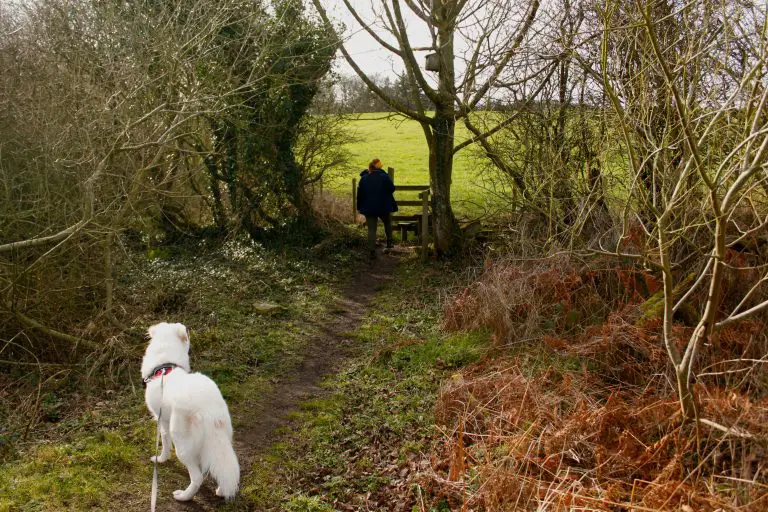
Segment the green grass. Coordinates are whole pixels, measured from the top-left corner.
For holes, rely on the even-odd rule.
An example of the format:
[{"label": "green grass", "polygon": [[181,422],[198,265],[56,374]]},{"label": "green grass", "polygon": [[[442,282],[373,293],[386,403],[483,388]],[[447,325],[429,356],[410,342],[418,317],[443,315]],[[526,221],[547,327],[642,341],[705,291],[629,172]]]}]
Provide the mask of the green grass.
[{"label": "green grass", "polygon": [[397,273],[397,279],[381,290],[359,330],[353,334],[360,347],[360,355],[324,383],[325,395],[305,402],[293,417],[295,425],[283,442],[273,447],[256,472],[244,482],[243,495],[257,510],[334,510],[332,503],[337,502],[359,510],[391,510],[391,499],[408,500],[409,489],[396,490],[403,471],[424,452],[428,452],[435,438],[434,404],[441,382],[456,369],[478,360],[487,350],[489,336],[483,332],[448,334],[438,329],[442,313],[436,290],[445,284],[443,277],[438,277],[422,266],[412,262],[402,264]]},{"label": "green grass", "polygon": [[80,510],[103,507],[115,490],[116,481],[122,487],[142,488],[150,479],[151,466],[146,463],[137,441],[147,434],[142,431],[126,431],[119,433],[102,429],[76,441],[42,444],[36,447],[17,463],[4,465],[0,473],[0,511],[22,510]]},{"label": "green grass", "polygon": [[[353,177],[359,179],[359,174],[373,158],[381,159],[385,167],[393,167],[395,171],[395,183],[402,185],[429,185],[429,174],[428,167],[429,153],[423,131],[418,122],[400,116],[387,118],[388,113],[368,113],[349,120],[348,127],[355,139],[347,145],[357,170],[334,176],[329,184],[332,189],[342,194],[351,194],[351,185]],[[476,216],[494,204],[494,197],[483,187],[484,180],[478,164],[472,155],[471,148],[465,148],[454,157],[452,192],[452,200],[458,216]],[[459,124],[456,128],[456,140],[458,144],[467,138],[467,129]],[[396,197],[403,199],[416,199],[415,193],[399,192]]]}]

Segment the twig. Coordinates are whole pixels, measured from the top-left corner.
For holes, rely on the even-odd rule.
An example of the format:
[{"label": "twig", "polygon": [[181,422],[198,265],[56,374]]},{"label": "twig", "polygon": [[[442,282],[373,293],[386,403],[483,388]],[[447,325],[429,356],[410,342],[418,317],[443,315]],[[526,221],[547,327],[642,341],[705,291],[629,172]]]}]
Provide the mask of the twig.
[{"label": "twig", "polygon": [[31,327],[51,336],[71,343],[76,347],[81,344],[90,349],[94,350],[97,348],[96,344],[91,341],[64,333],[46,326],[38,321],[28,316],[5,305],[4,305],[6,309],[19,319],[22,322]]},{"label": "twig", "polygon": [[754,439],[754,436],[750,433],[737,428],[738,427],[727,427],[713,421],[701,417],[698,421],[702,424],[723,432],[728,435],[733,435],[745,439]]},{"label": "twig", "polygon": [[86,366],[82,363],[58,363],[36,362],[13,361],[11,360],[0,360],[0,364],[8,364],[22,366],[29,366],[42,367],[46,366],[51,367],[63,367]]}]

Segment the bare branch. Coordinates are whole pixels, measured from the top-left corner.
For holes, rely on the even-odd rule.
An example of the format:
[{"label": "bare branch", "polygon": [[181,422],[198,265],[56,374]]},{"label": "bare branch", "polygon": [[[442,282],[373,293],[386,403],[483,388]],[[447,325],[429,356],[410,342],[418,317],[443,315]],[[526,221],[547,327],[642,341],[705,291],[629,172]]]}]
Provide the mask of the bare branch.
[{"label": "bare branch", "polygon": [[511,45],[495,66],[491,75],[477,91],[469,102],[464,103],[462,107],[457,114],[457,118],[465,116],[476,107],[489,90],[496,82],[501,74],[510,62],[526,36],[534,21],[540,4],[540,0],[532,0],[530,7],[523,24],[520,28],[516,37]]},{"label": "bare branch", "polygon": [[[430,123],[429,117],[414,110],[409,108],[404,104],[389,96],[366,75],[348,52],[344,44],[342,42],[339,47],[346,61],[360,78],[379,98],[397,111],[409,117],[424,123]],[[325,9],[319,0],[312,0],[315,7],[328,30],[332,30],[332,25]]]},{"label": "bare branch", "polygon": [[[469,129],[476,135],[454,146],[453,150],[454,154],[466,147],[489,137],[515,122],[523,114],[523,108],[531,104],[537,97],[541,90],[545,87],[557,68],[556,63],[550,66],[549,71],[539,85],[527,98],[521,107],[519,107],[513,115],[500,122],[494,127],[483,132],[478,132],[476,134],[474,129]],[[465,117],[465,123],[468,118]]]},{"label": "bare branch", "polygon": [[349,0],[343,0],[344,3],[348,10],[363,29],[379,44],[386,49],[398,56],[403,57],[403,52],[394,47],[382,39],[359,15],[356,9],[350,4]]}]

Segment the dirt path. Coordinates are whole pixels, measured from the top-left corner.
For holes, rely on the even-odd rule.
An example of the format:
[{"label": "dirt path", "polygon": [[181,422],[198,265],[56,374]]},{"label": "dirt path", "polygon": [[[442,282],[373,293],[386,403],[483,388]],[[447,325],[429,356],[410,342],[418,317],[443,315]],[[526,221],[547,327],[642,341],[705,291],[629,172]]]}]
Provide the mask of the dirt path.
[{"label": "dirt path", "polygon": [[[393,274],[397,261],[397,254],[379,256],[375,262],[362,266],[345,288],[343,298],[337,305],[335,312],[321,328],[320,333],[308,341],[303,359],[287,377],[276,383],[272,391],[266,396],[261,398],[254,407],[236,407],[231,410],[235,426],[235,448],[240,462],[242,479],[249,473],[256,458],[267,450],[279,437],[278,429],[289,424],[288,414],[297,408],[298,404],[319,392],[319,385],[323,377],[335,371],[350,354],[352,348],[348,333],[356,331],[371,299],[383,283],[394,278]],[[168,495],[158,497],[158,511],[213,511],[223,501],[214,495],[214,484],[208,477],[194,500],[187,503],[176,502]]]}]

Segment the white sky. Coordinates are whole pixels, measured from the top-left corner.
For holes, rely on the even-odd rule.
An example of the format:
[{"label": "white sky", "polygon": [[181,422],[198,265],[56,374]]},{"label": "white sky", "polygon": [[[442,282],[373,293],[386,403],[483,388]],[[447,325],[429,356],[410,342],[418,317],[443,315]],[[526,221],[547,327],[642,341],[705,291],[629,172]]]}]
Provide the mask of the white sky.
[{"label": "white sky", "polygon": [[[384,48],[365,31],[350,13],[342,0],[320,0],[334,24],[342,23],[345,27],[343,34],[345,47],[358,65],[367,74],[382,74],[394,77],[403,71],[404,67],[401,59]],[[386,0],[348,0],[363,20],[378,28],[377,35],[394,46],[399,45],[384,27],[384,14],[381,6],[386,1],[391,7],[391,2]],[[411,46],[416,48],[430,46],[432,42],[429,31],[425,23],[412,12],[405,2],[401,0],[400,4]],[[507,26],[488,39],[488,44],[506,45],[511,35],[509,31],[517,27],[530,6],[530,0],[525,0],[515,4],[505,4],[511,10],[505,14],[509,17]],[[457,78],[461,79],[466,68],[464,60],[475,46],[464,37],[473,31],[463,26],[454,33],[455,60],[454,64]],[[462,23],[472,25],[474,19],[482,18],[486,13],[483,0],[476,0],[466,9],[473,12]],[[346,75],[355,75],[354,71],[339,52],[337,56],[335,70]],[[543,0],[536,19],[546,19],[545,7],[553,2]],[[416,57],[423,70],[425,57],[430,51],[416,51]],[[429,80],[436,78],[434,73],[424,71],[424,75]],[[504,0],[495,0],[497,6],[504,5]]]},{"label": "white sky", "polygon": [[[342,22],[346,27],[343,34],[345,38],[345,47],[366,74],[388,74],[393,77],[404,69],[401,59],[382,47],[364,30],[360,26],[344,5],[342,0],[322,0],[333,23]],[[412,46],[417,47],[428,46],[432,42],[425,24],[402,2],[402,11],[408,30],[409,38]],[[381,2],[374,0],[349,0],[363,20],[379,24],[378,35],[395,46],[393,38],[381,26],[382,22],[380,17],[376,15],[371,4],[378,6]],[[355,74],[353,69],[347,63],[339,51],[336,62],[336,68],[341,74],[351,75]],[[418,61],[423,64],[424,56],[429,52],[417,52]]]}]

